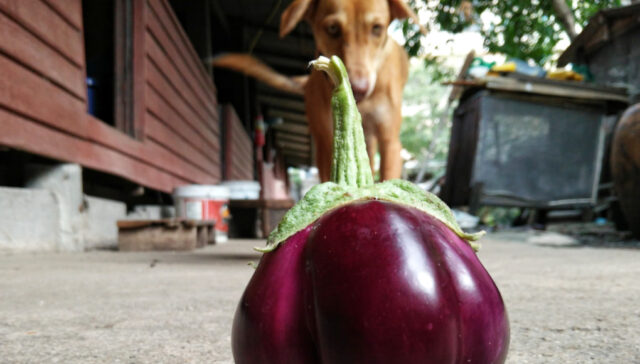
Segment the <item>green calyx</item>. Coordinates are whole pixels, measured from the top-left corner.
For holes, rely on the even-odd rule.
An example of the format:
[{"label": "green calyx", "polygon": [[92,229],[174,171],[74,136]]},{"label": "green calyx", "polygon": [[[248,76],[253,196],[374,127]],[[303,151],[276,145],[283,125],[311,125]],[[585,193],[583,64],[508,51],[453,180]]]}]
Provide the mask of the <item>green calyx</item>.
[{"label": "green calyx", "polygon": [[402,180],[392,180],[374,185],[364,138],[361,119],[351,89],[345,66],[336,55],[330,58],[321,57],[310,63],[314,68],[325,72],[330,76],[335,86],[331,102],[334,122],[334,133],[333,156],[331,172],[331,181],[314,186],[296,205],[287,212],[277,227],[270,235],[266,247],[255,249],[262,252],[271,252],[288,238],[311,224],[330,210],[355,201],[378,200],[391,202],[416,208],[434,217],[443,223],[460,237],[468,242],[476,251],[479,245],[474,242],[485,233],[467,234],[459,227],[449,207],[436,196],[421,189],[413,183]]}]

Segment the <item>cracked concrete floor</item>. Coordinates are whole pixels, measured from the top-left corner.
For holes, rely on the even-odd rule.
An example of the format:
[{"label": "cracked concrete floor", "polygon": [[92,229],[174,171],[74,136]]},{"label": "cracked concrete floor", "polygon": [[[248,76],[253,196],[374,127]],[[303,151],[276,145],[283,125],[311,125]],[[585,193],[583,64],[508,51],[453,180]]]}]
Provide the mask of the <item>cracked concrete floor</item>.
[{"label": "cracked concrete floor", "polygon": [[[230,347],[230,328],[235,306],[253,270],[247,263],[259,258],[250,248],[263,242],[235,240],[227,244],[187,253],[125,253],[102,251],[79,253],[0,254],[0,363],[232,363]],[[526,243],[528,233],[491,234],[484,239],[480,257],[502,291],[509,312],[511,325],[511,344],[508,363],[640,363],[640,249],[542,246]]]}]

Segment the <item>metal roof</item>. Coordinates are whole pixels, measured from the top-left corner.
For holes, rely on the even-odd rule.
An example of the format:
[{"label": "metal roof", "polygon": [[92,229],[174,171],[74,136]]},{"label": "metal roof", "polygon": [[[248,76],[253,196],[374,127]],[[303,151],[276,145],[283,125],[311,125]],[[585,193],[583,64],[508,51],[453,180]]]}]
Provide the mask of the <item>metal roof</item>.
[{"label": "metal roof", "polygon": [[598,49],[603,45],[615,38],[640,25],[640,3],[627,6],[602,10],[595,14],[580,34],[574,39],[569,47],[563,52],[558,61],[558,66],[564,66],[569,63],[575,61],[581,53],[588,54]]}]

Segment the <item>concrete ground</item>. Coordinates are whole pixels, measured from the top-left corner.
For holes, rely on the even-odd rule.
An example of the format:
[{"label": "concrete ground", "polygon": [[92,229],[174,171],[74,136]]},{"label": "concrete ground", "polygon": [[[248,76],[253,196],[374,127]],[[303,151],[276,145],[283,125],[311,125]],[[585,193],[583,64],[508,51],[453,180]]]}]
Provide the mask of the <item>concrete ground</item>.
[{"label": "concrete ground", "polygon": [[[250,249],[260,241],[232,241],[227,244],[187,253],[125,253],[101,251],[85,253],[19,254],[0,253],[0,363],[232,363],[230,344],[230,328],[235,306],[253,270],[248,264],[260,257]],[[525,243],[531,233],[494,234],[484,238],[480,257],[502,291],[509,312],[511,325],[511,344],[508,363],[640,363],[640,249],[606,248],[556,245],[552,239],[539,239],[544,245]]]}]

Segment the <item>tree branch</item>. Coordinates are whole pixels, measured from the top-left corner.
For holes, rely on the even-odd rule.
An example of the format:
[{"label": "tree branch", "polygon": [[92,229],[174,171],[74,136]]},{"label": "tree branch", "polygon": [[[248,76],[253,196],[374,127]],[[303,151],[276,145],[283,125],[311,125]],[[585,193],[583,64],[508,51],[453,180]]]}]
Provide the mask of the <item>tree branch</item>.
[{"label": "tree branch", "polygon": [[571,40],[574,40],[577,36],[575,28],[575,19],[574,15],[572,11],[564,0],[552,0],[553,8],[557,16],[559,21],[564,27]]}]

